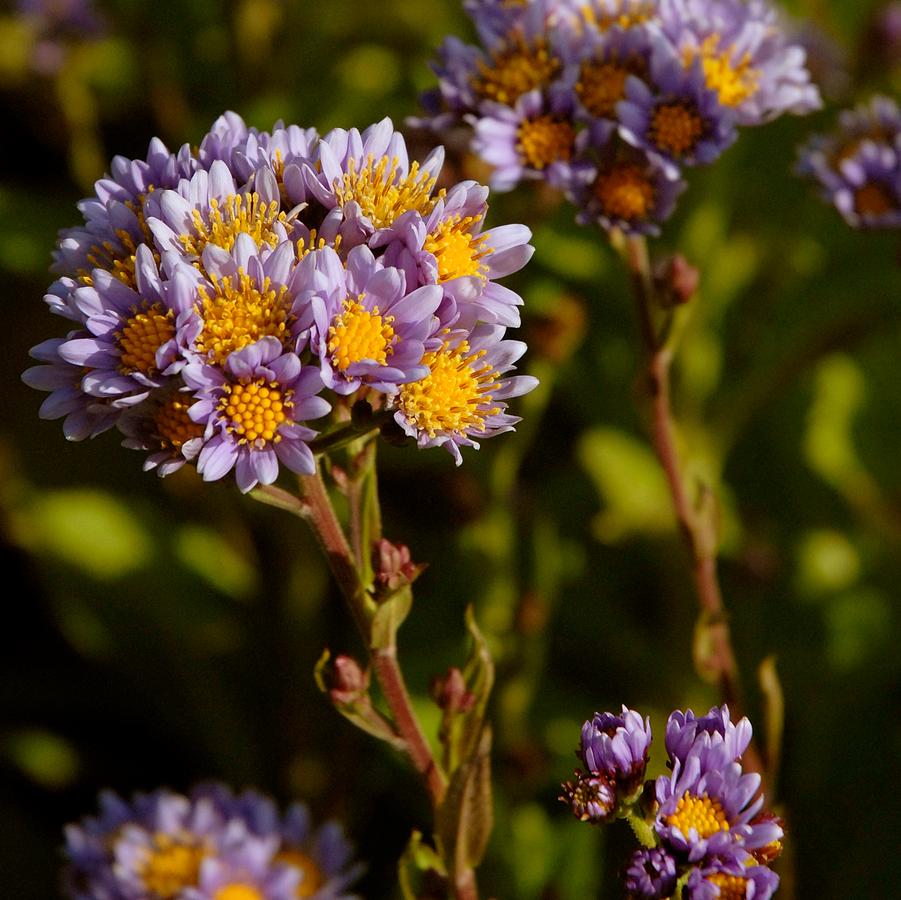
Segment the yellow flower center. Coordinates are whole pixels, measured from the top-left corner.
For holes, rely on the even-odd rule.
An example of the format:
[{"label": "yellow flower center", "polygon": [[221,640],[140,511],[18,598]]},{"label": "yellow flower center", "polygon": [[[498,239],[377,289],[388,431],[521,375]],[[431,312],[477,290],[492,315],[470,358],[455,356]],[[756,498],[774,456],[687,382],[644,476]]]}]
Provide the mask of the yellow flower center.
[{"label": "yellow flower center", "polygon": [[492,251],[482,248],[484,241],[484,235],[475,235],[471,232],[481,220],[481,216],[474,216],[461,217],[457,215],[444,220],[427,236],[422,248],[435,256],[438,267],[438,282],[443,283],[459,277],[476,275],[485,278],[485,265],[480,261]]},{"label": "yellow flower center", "polygon": [[174,900],[185,887],[197,886],[201,863],[207,854],[203,847],[178,842],[167,834],[159,834],[154,837],[154,845],[143,862],[139,873],[145,889],[156,900]]},{"label": "yellow flower center", "polygon": [[186,442],[203,435],[204,428],[190,419],[187,412],[192,403],[183,401],[177,394],[170,397],[159,406],[154,415],[154,420],[163,450],[170,447],[177,449],[181,448]]},{"label": "yellow flower center", "polygon": [[587,61],[582,64],[579,79],[574,87],[584,107],[593,115],[599,117],[613,117],[617,103],[625,97],[625,81],[630,74],[640,74],[638,64],[626,64],[620,61],[612,60],[606,62],[596,61]]},{"label": "yellow flower center", "polygon": [[377,305],[370,310],[365,309],[359,301],[349,298],[343,302],[343,312],[334,318],[329,329],[328,349],[332,356],[333,364],[343,373],[349,366],[363,360],[372,360],[381,365],[386,365],[388,356],[393,354],[393,346],[396,336],[391,324],[394,320],[393,316],[382,316]]},{"label": "yellow flower center", "polygon": [[526,163],[534,169],[542,170],[554,162],[569,160],[572,154],[575,137],[575,132],[570,122],[546,114],[532,119],[526,119],[520,125],[517,132],[517,150]]},{"label": "yellow flower center", "polygon": [[309,239],[299,238],[296,243],[297,255],[298,260],[302,259],[311,252],[322,249],[327,246],[331,246],[338,253],[341,243],[341,235],[336,235],[331,244],[323,237],[319,236],[316,229],[311,229]]},{"label": "yellow flower center", "polygon": [[232,884],[218,889],[213,896],[213,900],[264,900],[264,895],[255,887],[245,883],[243,884]]},{"label": "yellow flower center", "polygon": [[[135,269],[137,244],[129,232],[120,228],[115,233],[121,247],[116,247],[110,240],[90,246],[86,259],[91,269],[79,269],[77,274],[79,281],[85,285],[93,285],[93,279],[89,270],[99,268],[109,272],[120,281],[133,289],[136,289]],[[153,246],[153,237],[144,217],[143,206],[146,196],[154,190],[154,186],[149,186],[146,194],[141,194],[133,201],[127,201],[124,205],[133,211],[138,221],[144,243]],[[154,257],[159,264],[159,258],[154,250]]]},{"label": "yellow flower center", "polygon": [[198,287],[199,306],[194,307],[203,319],[203,328],[195,343],[195,348],[211,362],[222,365],[230,353],[241,349],[267,336],[277,337],[284,345],[289,335],[289,325],[294,320],[290,314],[291,298],[285,285],[274,288],[267,277],[260,286],[240,269],[235,277],[212,278],[214,292],[211,296],[204,286]]},{"label": "yellow flower center", "polygon": [[399,407],[412,425],[432,438],[439,432],[448,432],[462,435],[470,431],[481,431],[488,416],[499,413],[500,409],[492,406],[492,393],[499,376],[489,364],[479,364],[479,360],[486,354],[484,350],[471,353],[468,342],[462,341],[452,349],[446,341],[438,351],[425,353],[422,363],[430,368],[429,375],[417,382],[401,385]]},{"label": "yellow flower center", "polygon": [[620,0],[612,10],[606,9],[602,11],[598,9],[596,3],[590,2],[581,7],[580,11],[583,19],[591,26],[601,31],[617,26],[625,30],[645,23],[655,15],[653,0]]},{"label": "yellow flower center", "polygon": [[426,172],[420,172],[418,162],[411,163],[408,174],[403,175],[398,158],[380,157],[377,163],[370,154],[363,168],[357,171],[355,160],[351,159],[341,183],[334,186],[337,201],[342,207],[352,200],[360,205],[363,215],[367,217],[377,229],[388,227],[403,213],[414,209],[424,215],[431,211],[438,197],[445,196],[442,189],[435,198],[430,196],[436,181],[435,177]]},{"label": "yellow flower center", "polygon": [[255,192],[241,195],[230,195],[221,203],[215,198],[211,199],[207,219],[196,209],[192,211],[194,234],[180,235],[179,240],[188,254],[200,256],[208,243],[231,251],[238,235],[244,233],[249,234],[259,248],[265,244],[273,248],[280,242],[275,224],[287,225],[286,213],[279,211],[278,201],[266,202]]},{"label": "yellow flower center", "polygon": [[135,372],[150,375],[156,372],[156,350],[175,335],[172,310],[164,312],[160,304],[155,303],[139,312],[138,307],[132,307],[132,314],[120,331],[114,332],[121,353],[120,372],[127,375]]},{"label": "yellow flower center", "polygon": [[326,883],[322,872],[311,858],[298,850],[288,849],[278,853],[276,861],[292,866],[301,870],[303,877],[296,891],[296,897],[301,898],[311,897]]},{"label": "yellow flower center", "polygon": [[705,880],[715,885],[719,888],[719,900],[745,900],[747,893],[747,879],[740,876],[732,875],[724,873],[715,873],[706,877]]},{"label": "yellow flower center", "polygon": [[676,157],[684,155],[693,149],[703,133],[703,122],[696,110],[680,102],[659,104],[654,110],[649,130],[652,142],[659,148]]},{"label": "yellow flower center", "polygon": [[701,57],[706,86],[717,93],[721,104],[731,107],[739,106],[758,91],[759,73],[750,66],[750,54],[746,53],[737,64],[732,61],[734,48],[730,46],[723,50],[719,49],[720,35],[714,34],[705,39],[698,51],[687,51],[685,55],[686,67],[690,65],[697,56]]},{"label": "yellow flower center", "polygon": [[881,216],[891,211],[894,207],[892,200],[884,186],[872,182],[866,184],[855,192],[855,209],[859,215]]},{"label": "yellow flower center", "polygon": [[237,436],[239,444],[252,443],[258,448],[267,443],[278,443],[282,438],[277,432],[278,427],[288,419],[288,412],[293,406],[291,390],[282,392],[277,382],[267,383],[263,377],[247,383],[224,384],[223,389],[224,393],[218,404],[218,409],[228,421],[228,430]]},{"label": "yellow flower center", "polygon": [[606,171],[599,174],[594,186],[594,192],[604,213],[612,218],[634,221],[644,218],[653,207],[655,196],[654,185],[641,168],[634,164],[625,163],[617,165]]},{"label": "yellow flower center", "polygon": [[478,72],[472,79],[472,88],[481,97],[512,106],[518,98],[529,91],[548,85],[557,75],[561,68],[561,61],[551,54],[544,39],[540,39],[531,45],[527,44],[520,35],[508,43],[500,45],[488,62],[479,61]]},{"label": "yellow flower center", "polygon": [[686,837],[693,828],[701,838],[706,838],[720,831],[729,831],[729,825],[725,813],[718,800],[709,798],[707,794],[700,796],[693,796],[687,790],[678,802],[675,812],[666,818],[667,824],[680,830]]}]

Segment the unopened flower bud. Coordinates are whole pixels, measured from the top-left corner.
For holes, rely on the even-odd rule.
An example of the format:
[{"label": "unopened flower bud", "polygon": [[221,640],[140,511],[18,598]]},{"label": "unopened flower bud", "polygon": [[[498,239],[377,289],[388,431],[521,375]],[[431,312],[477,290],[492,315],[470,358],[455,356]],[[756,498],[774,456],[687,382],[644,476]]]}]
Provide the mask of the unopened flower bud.
[{"label": "unopened flower bud", "polygon": [[638,713],[623,706],[621,714],[599,713],[583,724],[581,746],[578,754],[591,773],[604,774],[618,785],[623,799],[632,797],[642,785],[648,760],[651,737],[650,723],[647,718],[643,720]]},{"label": "unopened flower bud", "polygon": [[383,591],[388,592],[394,591],[406,584],[412,583],[420,572],[420,567],[412,562],[409,548],[402,544],[394,544],[385,539],[381,539],[374,545],[373,554],[373,567],[375,571],[375,578],[377,586]]},{"label": "unopened flower bud", "polygon": [[437,676],[433,679],[430,690],[431,695],[437,705],[449,715],[468,712],[473,706],[475,702],[475,695],[467,689],[463,675],[460,669],[452,666],[444,677]]},{"label": "unopened flower bud", "polygon": [[700,278],[699,270],[693,266],[681,254],[677,254],[664,260],[658,268],[655,274],[655,281],[662,301],[665,306],[678,306],[689,302],[697,292]]},{"label": "unopened flower bud", "polygon": [[582,772],[577,769],[574,774],[575,780],[564,782],[561,786],[563,792],[558,799],[567,804],[577,819],[595,824],[603,822],[610,818],[616,807],[616,790],[608,776]]},{"label": "unopened flower bud", "polygon": [[634,852],[625,873],[625,888],[631,900],[654,900],[671,897],[675,891],[677,880],[677,868],[675,860],[664,848],[643,848]]},{"label": "unopened flower bud", "polygon": [[363,670],[354,658],[344,655],[339,655],[334,659],[329,684],[329,694],[334,703],[347,705],[358,701],[368,694],[370,680],[368,672]]}]

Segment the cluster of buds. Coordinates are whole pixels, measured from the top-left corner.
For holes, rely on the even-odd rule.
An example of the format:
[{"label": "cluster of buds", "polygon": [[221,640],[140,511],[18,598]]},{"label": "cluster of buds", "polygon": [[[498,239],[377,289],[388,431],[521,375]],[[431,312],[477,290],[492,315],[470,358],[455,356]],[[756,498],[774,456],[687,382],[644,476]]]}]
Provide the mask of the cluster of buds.
[{"label": "cluster of buds", "polygon": [[764,900],[774,894],[780,879],[768,866],[781,854],[783,827],[777,816],[763,810],[759,774],[743,772],[740,760],[751,740],[752,728],[746,717],[733,724],[727,707],[712,708],[706,716],[696,717],[691,710],[672,712],[667,723],[665,742],[671,774],[645,782],[651,737],[650,721],[624,706],[621,714],[601,713],[584,723],[579,756],[587,771],[577,770],[574,781],[564,783],[562,797],[578,819],[595,824],[626,818],[644,846],[632,855],[624,876],[628,896],[643,900],[661,900],[675,896],[698,900],[747,897]]}]

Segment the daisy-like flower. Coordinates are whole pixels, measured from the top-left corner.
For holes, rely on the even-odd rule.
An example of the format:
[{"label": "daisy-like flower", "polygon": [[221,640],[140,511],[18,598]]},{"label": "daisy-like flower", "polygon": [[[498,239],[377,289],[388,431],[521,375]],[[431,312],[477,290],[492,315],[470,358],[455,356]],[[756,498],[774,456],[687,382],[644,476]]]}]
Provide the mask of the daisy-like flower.
[{"label": "daisy-like flower", "polygon": [[72,338],[60,346],[59,355],[67,362],[86,370],[81,387],[90,396],[112,400],[114,406],[125,406],[142,401],[153,388],[160,387],[186,364],[179,352],[177,332],[190,308],[191,298],[182,291],[171,289],[174,283],[162,281],[151,251],[145,244],[137,248],[135,267],[135,291],[103,269],[94,271],[91,285],[77,288],[72,295],[73,303],[82,316],[90,336]]},{"label": "daisy-like flower", "polygon": [[222,785],[205,785],[185,796],[165,790],[137,795],[128,803],[110,792],[101,795],[101,814],[66,828],[66,895],[74,900],[299,900],[358,900],[346,890],[359,876],[362,867],[351,862],[353,851],[338,823],[329,822],[314,831],[306,807],[296,803],[283,818],[270,799],[249,791],[236,797]]},{"label": "daisy-like flower", "polygon": [[661,776],[656,781],[655,790],[658,808],[654,827],[664,846],[681,859],[694,863],[713,857],[743,861],[755,848],[764,846],[780,839],[783,832],[777,822],[759,822],[755,818],[763,803],[762,796],[755,799],[760,787],[760,776],[755,773],[744,774],[740,764],[731,761],[725,744],[719,744],[713,752],[690,751],[684,763],[675,761],[672,776]]},{"label": "daisy-like flower", "polygon": [[696,717],[691,708],[685,711],[675,710],[667,720],[665,743],[671,762],[678,760],[684,765],[690,752],[702,746],[724,746],[726,758],[738,762],[750,743],[752,736],[752,726],[745,716],[735,724],[731,721],[728,706],[712,707],[706,716]]},{"label": "daisy-like flower", "polygon": [[411,210],[426,214],[434,205],[433,190],[444,159],[443,147],[434,149],[421,165],[417,162],[410,163],[403,136],[394,130],[391,120],[386,118],[361,133],[355,129],[335,129],[327,133],[318,144],[315,159],[303,167],[309,193],[325,208],[326,214],[317,234],[332,243],[340,235],[343,248],[347,249],[369,240],[375,231],[389,227],[403,214]]},{"label": "daisy-like flower", "polygon": [[651,159],[662,166],[670,178],[678,178],[681,166],[707,165],[717,158],[736,138],[733,113],[719,103],[716,93],[706,87],[702,66],[697,62],[687,69],[683,68],[678,59],[665,52],[658,52],[652,56],[650,83],[631,75],[627,80],[626,97],[618,106],[619,132],[624,140],[648,154]]},{"label": "daisy-like flower", "polygon": [[478,325],[470,332],[452,331],[445,334],[439,347],[425,354],[422,364],[430,370],[424,378],[401,386],[395,401],[395,419],[406,434],[414,438],[420,448],[442,446],[450,452],[458,465],[462,462],[460,448],[466,446],[479,447],[477,439],[489,438],[512,429],[519,418],[506,413],[506,400],[527,393],[537,385],[537,380],[530,376],[503,377],[527,349],[522,342],[502,339],[505,329],[499,326]]},{"label": "daisy-like flower", "polygon": [[688,66],[700,60],[706,86],[716,92],[721,104],[734,110],[736,119],[740,125],[760,125],[786,112],[805,115],[823,105],[817,87],[811,83],[804,48],[790,40],[775,8],[766,0],[661,0],[659,16],[664,30]]},{"label": "daisy-like flower", "polygon": [[676,861],[664,848],[642,848],[634,852],[625,871],[624,885],[628,896],[634,900],[661,900],[672,897],[676,887],[677,877]]},{"label": "daisy-like flower", "polygon": [[513,327],[520,325],[519,307],[523,301],[519,295],[499,284],[495,280],[518,271],[528,262],[535,248],[528,244],[532,232],[523,225],[501,226],[483,231],[487,207],[488,189],[472,180],[454,186],[442,197],[438,198],[432,211],[425,217],[414,211],[405,214],[390,228],[377,233],[369,244],[374,247],[386,246],[383,261],[404,271],[408,284],[440,284],[444,295],[439,317],[444,327],[471,328],[479,321]]},{"label": "daisy-like flower", "polygon": [[324,383],[338,394],[350,394],[365,385],[383,393],[391,393],[401,384],[424,377],[428,370],[422,363],[426,342],[439,327],[435,314],[443,293],[438,285],[427,285],[408,292],[405,274],[397,268],[383,266],[367,246],[358,246],[349,251],[345,266],[335,251],[328,247],[308,253],[298,268],[299,282],[306,285],[304,300],[309,303],[313,322],[312,345],[320,363]]},{"label": "daisy-like flower", "polygon": [[185,383],[200,397],[189,411],[190,419],[205,426],[204,445],[198,456],[197,469],[206,481],[219,480],[234,468],[238,485],[242,492],[250,491],[258,484],[271,484],[277,477],[280,463],[298,474],[311,475],[315,470],[315,462],[308,443],[317,433],[301,423],[324,416],[331,408],[329,403],[317,395],[323,386],[318,367],[302,365],[296,354],[287,352],[276,337],[264,337],[255,343],[229,354],[223,368],[195,363],[186,366],[183,372]]},{"label": "daisy-like flower", "polygon": [[692,870],[686,883],[683,895],[690,900],[770,900],[778,887],[780,879],[772,870],[762,866],[753,866],[746,868],[734,863],[724,862]]},{"label": "daisy-like flower", "polygon": [[523,179],[544,180],[560,189],[572,179],[571,168],[575,151],[576,131],[573,121],[573,98],[571,92],[559,91],[546,95],[534,90],[520,96],[512,107],[492,102],[483,103],[482,115],[475,123],[473,148],[493,169],[490,183],[492,188],[499,191],[511,190]]},{"label": "daisy-like flower", "polygon": [[586,767],[594,774],[603,773],[612,779],[625,797],[633,796],[643,782],[649,756],[651,740],[650,720],[623,705],[621,714],[606,712],[597,714],[583,724],[579,754]]},{"label": "daisy-like flower", "polygon": [[595,160],[588,177],[575,180],[570,186],[568,194],[578,208],[577,221],[583,224],[598,223],[607,230],[616,228],[628,234],[658,235],[661,225],[674,211],[677,199],[686,186],[684,180],[670,178],[665,170],[646,155],[609,134],[616,128],[612,122],[598,121],[580,135],[580,141],[585,148],[584,152]]}]

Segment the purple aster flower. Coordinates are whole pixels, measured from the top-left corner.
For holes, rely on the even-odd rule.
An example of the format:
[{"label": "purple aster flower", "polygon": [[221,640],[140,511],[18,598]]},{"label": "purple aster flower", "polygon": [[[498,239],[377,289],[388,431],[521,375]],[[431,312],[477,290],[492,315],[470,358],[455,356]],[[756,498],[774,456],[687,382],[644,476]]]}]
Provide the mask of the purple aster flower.
[{"label": "purple aster flower", "polygon": [[136,291],[103,270],[94,270],[91,286],[77,287],[71,299],[82,316],[89,336],[71,338],[60,346],[59,355],[65,361],[86,371],[81,388],[92,396],[112,400],[114,406],[124,406],[139,402],[183,367],[176,333],[190,310],[190,300],[181,292],[169,289],[170,284],[161,280],[152,252],[146,245],[137,247],[135,270]]},{"label": "purple aster flower", "polygon": [[689,709],[684,712],[678,710],[671,713],[667,722],[665,742],[667,751],[672,762],[678,760],[684,765],[691,751],[699,752],[699,748],[705,749],[709,746],[723,746],[726,759],[732,762],[739,761],[751,741],[753,731],[750,721],[745,717],[733,724],[730,718],[728,706],[712,707],[706,716],[698,717]]},{"label": "purple aster flower", "polygon": [[624,140],[647,153],[656,162],[660,164],[672,179],[678,178],[680,167],[708,164],[718,157],[736,138],[733,112],[719,103],[716,93],[706,87],[701,63],[697,61],[687,69],[683,68],[679,59],[658,44],[651,59],[650,84],[632,75],[626,81],[626,99],[618,103],[619,131]]},{"label": "purple aster flower", "polygon": [[597,824],[610,820],[616,811],[617,802],[615,785],[607,775],[603,774],[584,773],[577,769],[574,774],[575,780],[566,782],[561,785],[563,793],[558,799],[567,804],[578,820]]},{"label": "purple aster flower", "polygon": [[835,178],[823,179],[825,192],[851,227],[867,229],[901,228],[901,145],[891,147],[865,140],[853,155],[845,159],[839,165]]},{"label": "purple aster flower", "polygon": [[276,176],[270,168],[263,167],[253,173],[247,185],[238,185],[233,174],[223,161],[215,160],[209,171],[200,170],[189,180],[183,180],[177,190],[168,190],[156,193],[147,202],[147,224],[160,252],[180,255],[192,263],[201,260],[205,247],[212,246],[228,251],[232,249],[241,235],[250,237],[261,253],[266,253],[288,240],[292,226],[285,213],[281,211],[281,197]]},{"label": "purple aster flower", "polygon": [[671,897],[675,891],[677,879],[677,869],[675,859],[664,849],[659,847],[650,849],[644,848],[634,851],[625,873],[624,885],[629,897],[635,900],[660,900]]},{"label": "purple aster flower", "polygon": [[706,86],[717,94],[720,103],[734,110],[737,122],[742,125],[758,125],[771,120],[786,112],[805,114],[817,109],[822,105],[818,89],[810,81],[804,48],[791,42],[778,13],[767,0],[661,0],[659,16],[663,29],[688,65],[700,60]]},{"label": "purple aster flower", "polygon": [[268,246],[258,247],[253,236],[239,232],[230,251],[208,243],[202,254],[202,272],[178,259],[172,269],[170,292],[178,296],[177,302],[188,307],[179,328],[179,336],[185,355],[221,367],[230,355],[266,337],[276,338],[285,350],[300,352],[306,341],[305,325],[298,308],[302,274],[297,266],[292,243],[284,241],[271,253]]},{"label": "purple aster flower", "polygon": [[438,321],[434,314],[441,302],[442,290],[436,285],[427,285],[407,292],[405,274],[397,268],[383,266],[368,247],[360,245],[351,250],[344,265],[335,251],[328,247],[308,253],[297,268],[297,281],[304,286],[302,300],[309,307],[313,325],[311,345],[318,358],[324,383],[338,394],[350,394],[364,385],[384,393],[395,392],[397,385],[424,377],[429,370],[422,363],[426,342],[438,329]]},{"label": "purple aster flower", "polygon": [[352,849],[337,823],[330,822],[314,830],[305,806],[294,804],[283,818],[271,800],[250,790],[236,797],[222,785],[204,785],[184,796],[166,790],[137,795],[128,803],[110,792],[101,796],[101,814],[66,828],[66,894],[74,900],[293,900],[358,900],[345,890],[360,874],[361,867],[351,863]]},{"label": "purple aster flower", "polygon": [[599,120],[579,135],[580,151],[595,161],[588,177],[575,180],[568,188],[568,196],[579,209],[576,220],[582,224],[599,224],[606,230],[618,229],[627,234],[659,234],[659,225],[672,214],[679,196],[686,187],[684,180],[670,178],[664,169],[645,154],[624,143],[615,134],[615,124]]},{"label": "purple aster flower", "polygon": [[551,91],[546,94],[534,89],[518,97],[513,106],[487,101],[482,105],[480,118],[476,120],[471,149],[493,168],[490,183],[492,188],[499,191],[511,190],[523,179],[541,179],[559,188],[572,179],[571,167],[575,148],[576,132],[573,120],[573,94],[568,91]]},{"label": "purple aster flower", "polygon": [[778,888],[780,878],[771,870],[762,866],[753,866],[745,868],[735,863],[723,862],[702,868],[695,868],[690,874],[684,890],[684,896],[689,900],[769,900]]},{"label": "purple aster flower", "polygon": [[455,185],[443,196],[438,198],[432,211],[425,217],[414,211],[406,213],[390,228],[377,233],[369,243],[374,249],[385,245],[383,263],[403,269],[409,284],[440,284],[445,295],[438,313],[443,326],[470,329],[479,321],[513,327],[520,325],[518,306],[522,304],[521,296],[494,281],[523,268],[535,250],[528,243],[532,233],[523,225],[509,225],[482,231],[487,205],[488,189],[472,180]]},{"label": "purple aster flower", "polygon": [[580,749],[578,754],[590,772],[594,774],[604,773],[614,780],[624,795],[629,798],[641,787],[648,761],[652,737],[649,718],[642,719],[639,714],[623,705],[621,715],[606,712],[597,714],[583,724]]},{"label": "purple aster flower", "polygon": [[178,380],[167,389],[153,391],[142,403],[125,409],[116,425],[125,437],[121,445],[127,448],[151,452],[144,462],[144,471],[156,469],[159,476],[164,477],[178,470],[187,462],[195,459],[203,445],[204,426],[191,420],[189,413],[193,400]]},{"label": "purple aster flower", "polygon": [[360,133],[357,129],[333,129],[319,141],[315,159],[302,167],[309,192],[328,211],[317,233],[331,244],[340,234],[342,247],[346,250],[367,241],[375,231],[389,227],[405,212],[412,210],[425,214],[434,206],[433,190],[444,159],[443,147],[434,149],[422,164],[410,162],[403,136],[395,130],[390,119],[386,118]]},{"label": "purple aster flower", "polygon": [[39,415],[41,419],[53,419],[64,418],[63,431],[68,440],[77,441],[96,436],[112,427],[122,412],[112,407],[108,401],[98,399],[86,394],[82,388],[82,381],[86,374],[86,368],[65,361],[60,354],[60,348],[69,341],[86,338],[87,333],[73,331],[65,339],[50,339],[30,349],[30,356],[44,364],[31,367],[22,374],[23,382],[33,388],[50,393],[40,406]]},{"label": "purple aster flower", "polygon": [[302,366],[296,353],[286,352],[278,339],[270,336],[230,354],[221,368],[194,362],[183,369],[184,382],[200,397],[190,410],[190,418],[205,426],[205,444],[198,457],[197,469],[206,481],[218,480],[235,468],[237,484],[243,493],[260,484],[270,484],[278,477],[279,462],[292,471],[308,475],[315,471],[315,461],[307,443],[317,433],[300,423],[325,415],[331,408],[329,403],[317,395],[323,386],[317,366]]},{"label": "purple aster flower", "polygon": [[503,340],[504,327],[482,324],[471,331],[452,331],[445,334],[440,347],[426,353],[422,361],[430,373],[421,380],[402,385],[395,400],[395,419],[406,434],[416,439],[419,448],[442,446],[453,455],[458,466],[462,463],[460,448],[465,446],[480,447],[476,439],[488,438],[512,430],[519,418],[506,413],[506,400],[530,392],[538,383],[532,376],[502,377],[525,352],[527,346],[519,341]]},{"label": "purple aster flower", "polygon": [[777,822],[754,820],[763,803],[763,797],[753,798],[759,793],[760,777],[757,773],[743,774],[740,764],[730,761],[728,747],[723,743],[697,748],[689,753],[684,763],[677,759],[671,776],[661,776],[656,781],[656,798],[659,805],[654,827],[663,842],[673,853],[690,862],[697,862],[709,857],[743,860],[750,852],[780,839],[783,833]]}]

